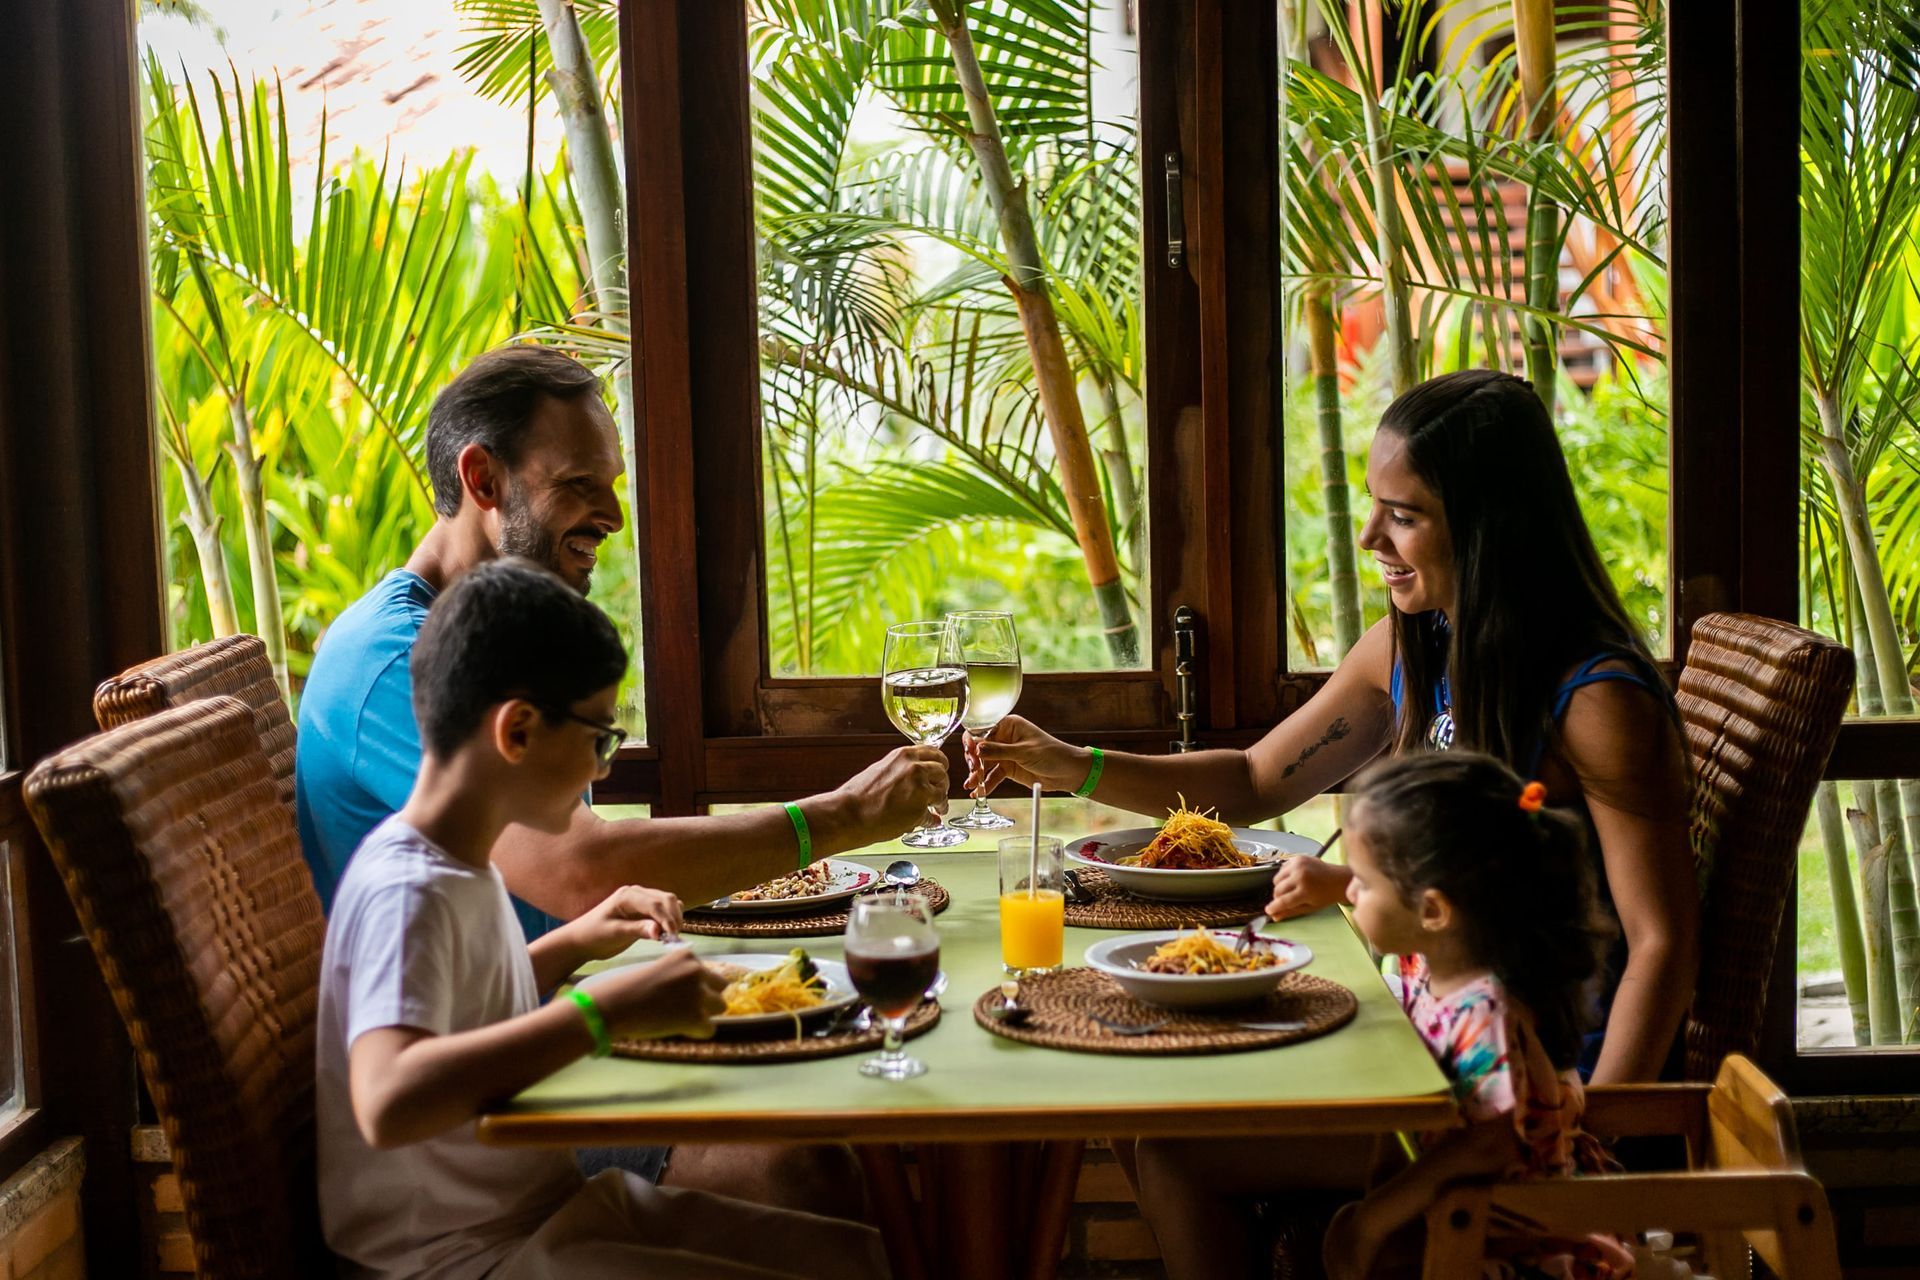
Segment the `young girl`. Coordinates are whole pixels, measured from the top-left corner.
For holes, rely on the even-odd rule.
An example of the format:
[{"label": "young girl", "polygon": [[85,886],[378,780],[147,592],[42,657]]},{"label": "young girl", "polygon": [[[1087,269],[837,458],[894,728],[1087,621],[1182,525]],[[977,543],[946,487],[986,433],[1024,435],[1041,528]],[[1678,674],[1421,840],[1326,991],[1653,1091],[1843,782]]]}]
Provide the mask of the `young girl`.
[{"label": "young girl", "polygon": [[[1585,1098],[1573,1065],[1592,1012],[1594,983],[1608,931],[1599,926],[1582,823],[1544,807],[1545,791],[1488,755],[1455,751],[1399,757],[1368,770],[1358,781],[1346,836],[1354,921],[1376,949],[1397,956],[1403,1007],[1447,1076],[1467,1127],[1419,1137],[1414,1162],[1339,1214],[1326,1238],[1326,1262],[1333,1280],[1369,1276],[1447,1184],[1468,1179],[1563,1176],[1607,1168],[1604,1152],[1579,1126]],[[1631,1255],[1617,1242],[1601,1236],[1573,1242],[1505,1236],[1491,1239],[1486,1276],[1537,1275],[1594,1280],[1631,1274]]]}]

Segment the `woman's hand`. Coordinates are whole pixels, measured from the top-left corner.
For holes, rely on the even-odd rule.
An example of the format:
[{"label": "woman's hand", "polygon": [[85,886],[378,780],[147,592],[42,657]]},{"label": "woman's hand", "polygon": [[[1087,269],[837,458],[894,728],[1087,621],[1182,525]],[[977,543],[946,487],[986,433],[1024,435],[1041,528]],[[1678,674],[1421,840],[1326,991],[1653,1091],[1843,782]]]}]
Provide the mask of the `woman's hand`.
[{"label": "woman's hand", "polygon": [[1018,715],[1008,715],[983,738],[967,732],[962,742],[969,770],[965,786],[970,793],[983,796],[1004,780],[1028,787],[1036,783],[1050,791],[1074,791],[1084,783],[1091,764],[1088,750],[1061,742]]},{"label": "woman's hand", "polygon": [[678,1035],[699,1039],[710,1038],[714,1032],[713,1017],[725,1010],[721,994],[726,984],[721,975],[704,966],[688,948],[674,948],[657,961],[618,970],[594,981],[591,992],[615,1038],[656,1038]]},{"label": "woman's hand", "polygon": [[1301,916],[1344,900],[1351,874],[1346,867],[1307,855],[1293,855],[1282,860],[1273,880],[1273,897],[1266,909],[1267,916],[1277,920]]}]

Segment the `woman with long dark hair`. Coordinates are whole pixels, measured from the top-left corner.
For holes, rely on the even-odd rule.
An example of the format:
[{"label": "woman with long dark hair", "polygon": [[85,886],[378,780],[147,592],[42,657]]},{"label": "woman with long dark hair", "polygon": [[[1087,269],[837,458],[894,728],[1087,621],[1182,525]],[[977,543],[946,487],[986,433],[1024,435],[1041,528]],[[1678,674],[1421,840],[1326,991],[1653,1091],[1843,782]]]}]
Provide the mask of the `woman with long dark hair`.
[{"label": "woman with long dark hair", "polygon": [[[1164,813],[1181,794],[1238,823],[1275,816],[1338,784],[1380,753],[1461,747],[1484,751],[1545,786],[1555,805],[1569,807],[1589,825],[1601,895],[1619,921],[1621,941],[1611,959],[1604,1028],[1590,1042],[1580,1067],[1598,1083],[1657,1079],[1694,988],[1699,908],[1688,841],[1686,759],[1672,700],[1634,623],[1628,618],[1584,521],[1551,420],[1529,384],[1508,374],[1472,369],[1432,379],[1399,396],[1385,412],[1370,448],[1367,477],[1371,506],[1359,544],[1373,554],[1391,594],[1393,612],[1367,632],[1312,700],[1250,748],[1156,757],[1100,753],[1062,743],[1016,715],[1005,718],[987,739],[966,742],[975,788],[1011,781],[1076,793],[1093,775],[1095,800],[1146,814]],[[1277,873],[1270,915],[1283,919],[1343,900],[1349,876],[1338,864],[1291,857]]]}]

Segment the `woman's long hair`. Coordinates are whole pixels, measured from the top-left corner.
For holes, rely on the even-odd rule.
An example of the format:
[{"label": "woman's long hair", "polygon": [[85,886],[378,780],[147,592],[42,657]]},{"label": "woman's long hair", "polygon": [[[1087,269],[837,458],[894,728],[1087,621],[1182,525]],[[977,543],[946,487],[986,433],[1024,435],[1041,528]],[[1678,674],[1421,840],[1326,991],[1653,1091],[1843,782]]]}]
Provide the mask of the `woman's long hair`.
[{"label": "woman's long hair", "polygon": [[1456,745],[1490,753],[1517,769],[1528,770],[1554,735],[1551,698],[1570,667],[1601,652],[1638,666],[1652,689],[1665,690],[1642,636],[1621,604],[1579,509],[1563,453],[1545,407],[1525,380],[1492,370],[1468,370],[1435,377],[1398,396],[1387,409],[1378,428],[1403,438],[1410,467],[1440,499],[1453,542],[1457,593],[1451,624],[1437,611],[1417,614],[1394,612],[1392,626],[1403,691],[1395,734],[1397,751],[1421,747],[1443,675],[1448,678]]},{"label": "woman's long hair", "polygon": [[1564,811],[1521,808],[1522,780],[1511,768],[1487,754],[1455,750],[1388,757],[1356,778],[1350,825],[1363,837],[1383,876],[1410,906],[1426,888],[1438,890],[1453,904],[1468,958],[1489,970],[1531,1012],[1539,1039],[1556,1067],[1572,1066],[1595,1014],[1592,990],[1612,928],[1596,910],[1593,862],[1587,855],[1585,825]]}]

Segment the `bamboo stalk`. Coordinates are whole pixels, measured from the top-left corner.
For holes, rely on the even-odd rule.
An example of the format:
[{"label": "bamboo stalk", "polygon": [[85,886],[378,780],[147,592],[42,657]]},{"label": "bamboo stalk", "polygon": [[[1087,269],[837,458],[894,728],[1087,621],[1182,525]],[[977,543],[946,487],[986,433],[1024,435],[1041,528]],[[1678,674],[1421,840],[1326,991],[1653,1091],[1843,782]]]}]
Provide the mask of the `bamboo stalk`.
[{"label": "bamboo stalk", "polygon": [[1146,522],[1142,518],[1137,484],[1118,393],[1111,375],[1098,378],[1098,385],[1106,415],[1108,446],[1101,450],[1100,456],[1107,475],[1109,490],[1112,496],[1117,525],[1128,532],[1129,552],[1137,572],[1146,564]]},{"label": "bamboo stalk", "polygon": [[1853,887],[1853,876],[1848,857],[1845,826],[1835,781],[1823,781],[1816,792],[1815,809],[1820,828],[1834,912],[1835,933],[1857,1046],[1873,1044],[1868,1004],[1867,962],[1862,922]]},{"label": "bamboo stalk", "polygon": [[264,496],[262,460],[254,451],[252,420],[244,397],[245,369],[230,392],[228,401],[232,438],[225,447],[233,466],[242,515],[253,593],[255,630],[263,642],[270,667],[284,699],[291,696],[279,587]]},{"label": "bamboo stalk", "polygon": [[1337,660],[1350,651],[1360,638],[1362,621],[1357,564],[1357,550],[1351,510],[1338,371],[1335,321],[1331,303],[1331,287],[1323,282],[1309,285],[1303,295],[1303,312],[1309,340],[1309,368],[1314,387],[1328,543],[1327,550]]},{"label": "bamboo stalk", "polygon": [[1887,851],[1870,816],[1858,808],[1846,811],[1860,862],[1863,902],[1863,921],[1867,954],[1870,1033],[1874,1044],[1899,1044],[1901,1006],[1895,982],[1888,896]]},{"label": "bamboo stalk", "polygon": [[160,445],[180,474],[186,505],[183,516],[195,544],[202,585],[206,597],[213,639],[223,638],[238,633],[237,614],[221,536],[224,520],[213,507],[210,488],[192,459],[190,440],[162,389],[161,407],[166,423],[159,434]]},{"label": "bamboo stalk", "polygon": [[1062,486],[1091,587],[1102,614],[1108,648],[1116,666],[1129,667],[1139,664],[1139,638],[1119,570],[1108,514],[1073,374],[1048,286],[1024,186],[1013,176],[1002,135],[961,4],[948,0],[931,5],[946,39],[971,126],[965,138],[978,163],[1010,269],[1005,281],[1014,299],[1034,369],[1037,390],[1054,449]]},{"label": "bamboo stalk", "polygon": [[[546,79],[557,101],[567,141],[568,157],[588,248],[591,287],[604,328],[623,334],[629,333],[629,302],[624,223],[625,197],[596,70],[572,0],[537,0],[553,61]],[[631,357],[616,368],[611,378],[629,478],[636,474],[631,442]]]},{"label": "bamboo stalk", "polygon": [[[1560,208],[1534,182],[1528,189],[1528,312],[1520,317],[1529,379],[1550,413],[1554,408],[1557,361],[1557,328],[1542,317],[1559,309]],[[1557,59],[1554,0],[1511,0],[1525,137],[1540,152],[1553,144],[1550,138],[1559,108],[1554,83]]]},{"label": "bamboo stalk", "polygon": [[[1915,708],[1890,595],[1880,569],[1880,560],[1864,488],[1857,477],[1845,441],[1843,408],[1831,394],[1814,395],[1821,426],[1819,458],[1830,480],[1847,546],[1853,589],[1864,627],[1856,628],[1856,647],[1870,650],[1857,678],[1862,715],[1912,716]],[[1887,881],[1896,973],[1903,1008],[1914,1008],[1912,997],[1920,992],[1920,898],[1913,860],[1915,838],[1920,838],[1920,779],[1877,783],[1880,830],[1888,850]]]}]

